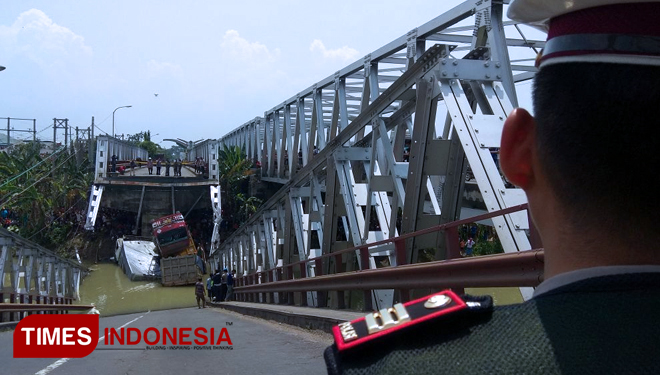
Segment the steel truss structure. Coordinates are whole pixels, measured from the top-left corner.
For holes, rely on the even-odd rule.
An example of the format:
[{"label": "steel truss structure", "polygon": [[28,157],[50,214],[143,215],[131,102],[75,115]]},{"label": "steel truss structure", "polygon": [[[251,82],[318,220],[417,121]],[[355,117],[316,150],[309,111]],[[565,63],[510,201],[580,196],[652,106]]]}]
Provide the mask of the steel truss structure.
[{"label": "steel truss structure", "polygon": [[[57,254],[0,227],[0,303],[4,302],[4,293],[9,294],[12,300],[16,295],[22,296],[20,302],[24,302],[23,297],[27,296],[29,301],[24,301],[31,304],[33,296],[37,298],[36,303],[46,303],[48,299],[58,298],[68,301],[79,298],[79,289],[81,280],[86,269],[82,265],[67,259],[61,258]],[[5,283],[10,279],[9,286]],[[9,302],[19,302],[13,300]]]},{"label": "steel truss structure", "polygon": [[140,148],[129,143],[110,136],[98,136],[96,141],[94,183],[91,188],[86,217],[85,229],[92,230],[95,224],[104,188],[103,184],[109,176],[109,169],[112,155],[116,155],[119,160],[132,160],[136,159],[147,160],[148,156],[147,150]]},{"label": "steel truss structure", "polygon": [[[485,0],[471,0],[463,3],[319,82],[231,132],[220,140],[223,144],[241,146],[248,156],[261,163],[261,180],[283,183],[282,188],[265,203],[260,210],[213,253],[216,262],[228,267],[236,267],[239,275],[247,274],[408,233],[460,219],[466,172],[469,165],[488,212],[492,212],[525,203],[526,199],[521,189],[508,188],[493,157],[498,152],[502,127],[508,114],[517,104],[515,83],[533,78],[536,49],[544,46],[544,41],[527,39],[515,22],[503,22],[503,3]],[[347,271],[417,263],[423,253],[439,260],[448,258],[442,232],[406,239],[404,255],[396,256],[392,244],[371,248],[367,264],[358,254],[343,257],[343,264],[323,263],[323,276],[337,269]],[[528,220],[524,213],[514,213],[492,219],[505,253],[530,249]],[[373,306],[378,309],[392,305],[393,291],[381,290],[373,293]],[[309,291],[307,305],[326,306],[325,297]],[[310,264],[304,272],[315,275],[315,264]],[[524,299],[530,296],[531,288],[521,288]],[[512,64],[509,55],[525,57]],[[517,36],[506,38],[504,29]]]},{"label": "steel truss structure", "polygon": [[208,139],[194,145],[191,150],[188,151],[187,156],[188,161],[194,161],[197,157],[201,157],[208,165],[208,179],[219,183],[218,163],[219,145],[218,140]]}]

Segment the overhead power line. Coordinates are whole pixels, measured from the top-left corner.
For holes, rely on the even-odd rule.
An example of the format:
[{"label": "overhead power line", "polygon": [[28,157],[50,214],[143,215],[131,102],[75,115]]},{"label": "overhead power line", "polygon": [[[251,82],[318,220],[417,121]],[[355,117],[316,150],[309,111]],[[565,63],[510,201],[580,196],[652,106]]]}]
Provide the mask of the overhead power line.
[{"label": "overhead power line", "polygon": [[37,167],[44,163],[49,159],[59,153],[63,151],[66,147],[62,146],[49,155],[49,156],[38,163],[19,174],[14,177],[11,178],[7,181],[3,183],[0,187],[1,188],[8,184]]}]

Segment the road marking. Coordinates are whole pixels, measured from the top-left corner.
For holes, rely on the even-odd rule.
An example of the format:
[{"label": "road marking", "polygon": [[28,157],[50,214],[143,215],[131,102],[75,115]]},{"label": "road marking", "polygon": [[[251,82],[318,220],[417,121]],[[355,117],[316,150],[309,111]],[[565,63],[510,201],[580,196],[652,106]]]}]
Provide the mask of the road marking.
[{"label": "road marking", "polygon": [[[64,364],[70,360],[70,358],[61,358],[45,368],[34,374],[37,375],[46,375],[55,369],[59,367]],[[147,313],[136,318],[132,320],[117,328],[118,329],[119,329],[123,328],[132,323],[136,321],[148,314],[150,312],[147,312]],[[105,335],[101,337],[100,337],[97,343],[102,341],[105,337]]]}]

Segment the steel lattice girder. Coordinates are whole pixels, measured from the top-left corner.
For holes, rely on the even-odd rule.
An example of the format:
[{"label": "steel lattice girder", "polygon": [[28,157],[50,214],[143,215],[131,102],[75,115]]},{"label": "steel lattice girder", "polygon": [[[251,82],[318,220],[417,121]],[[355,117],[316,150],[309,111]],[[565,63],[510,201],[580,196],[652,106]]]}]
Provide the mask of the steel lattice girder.
[{"label": "steel lattice girder", "polygon": [[94,179],[96,184],[103,182],[108,176],[107,171],[112,155],[116,155],[119,160],[131,160],[136,159],[147,160],[148,152],[144,149],[138,147],[128,142],[120,140],[116,138],[108,136],[98,136],[97,139],[95,172]]},{"label": "steel lattice girder", "polygon": [[4,290],[7,286],[5,284],[5,275],[9,274],[10,285],[8,286],[15,294],[25,294],[37,296],[53,296],[74,298],[79,299],[79,289],[82,273],[88,271],[82,265],[59,256],[54,253],[3,228],[0,228],[0,290]]},{"label": "steel lattice girder", "polygon": [[[543,41],[504,38],[504,27],[516,25],[502,22],[502,5],[479,1],[467,1],[460,5],[317,83],[222,138],[224,144],[242,146],[262,164],[262,180],[284,183],[282,189],[270,198],[253,217],[221,246],[220,252],[233,253],[238,239],[262,224],[266,231],[265,251],[286,262],[308,258],[316,255],[316,237],[324,254],[346,247],[348,242],[355,246],[398,235],[398,219],[403,234],[458,219],[467,159],[489,212],[525,202],[524,194],[518,189],[507,189],[491,156],[490,148],[499,148],[499,134],[504,119],[516,103],[515,81],[533,78],[534,67],[530,65],[512,65],[509,60],[509,47],[543,47]],[[530,249],[525,232],[528,220],[517,213],[492,220],[506,252]],[[418,250],[436,248],[436,259],[444,258],[444,235],[436,234],[409,241],[407,245],[408,255],[399,262],[416,262]],[[391,246],[372,250],[372,255],[386,257],[392,265],[397,264]],[[374,294],[376,304],[391,304],[391,294]],[[474,14],[474,26],[449,28]],[[240,274],[256,268],[243,263],[242,257],[237,263]],[[369,257],[369,265],[362,263],[358,254],[357,260],[361,268],[376,268],[375,258]],[[447,115],[444,127],[437,124],[438,111]],[[409,140],[411,149],[404,162],[403,147]],[[426,49],[426,40],[445,42]],[[349,108],[360,109],[356,118],[349,115]],[[348,259],[341,269],[350,270],[353,263]],[[349,88],[352,93],[361,92],[361,97],[345,95]],[[340,225],[346,240],[339,242]],[[284,211],[285,215],[269,215],[273,211]],[[523,295],[528,298],[529,290],[523,290]],[[324,275],[330,269],[325,263]],[[371,230],[372,222],[379,228]]]}]

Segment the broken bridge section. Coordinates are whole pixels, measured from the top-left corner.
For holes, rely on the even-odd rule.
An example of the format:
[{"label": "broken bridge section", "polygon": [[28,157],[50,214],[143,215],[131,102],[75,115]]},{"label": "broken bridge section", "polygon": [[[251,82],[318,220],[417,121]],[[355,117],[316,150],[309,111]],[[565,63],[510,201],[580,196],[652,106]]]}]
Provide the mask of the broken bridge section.
[{"label": "broken bridge section", "polygon": [[[174,176],[173,161],[162,160],[158,169],[157,160],[152,160],[153,168],[150,174],[148,166],[149,161],[147,151],[131,144],[111,137],[103,136],[97,138],[95,166],[95,179],[90,193],[85,228],[92,231],[98,219],[100,207],[129,212],[134,224],[133,235],[141,234],[150,237],[151,229],[150,220],[174,213],[178,211],[186,215],[193,210],[206,209],[213,209],[220,206],[218,201],[219,177],[217,169],[218,140],[208,140],[196,143],[193,147],[187,150],[187,156],[181,168],[181,176]],[[207,164],[205,173],[196,173],[194,161],[198,157],[202,157]],[[131,160],[136,160],[137,167],[131,171],[130,164]],[[115,156],[113,168],[113,155]]]}]

